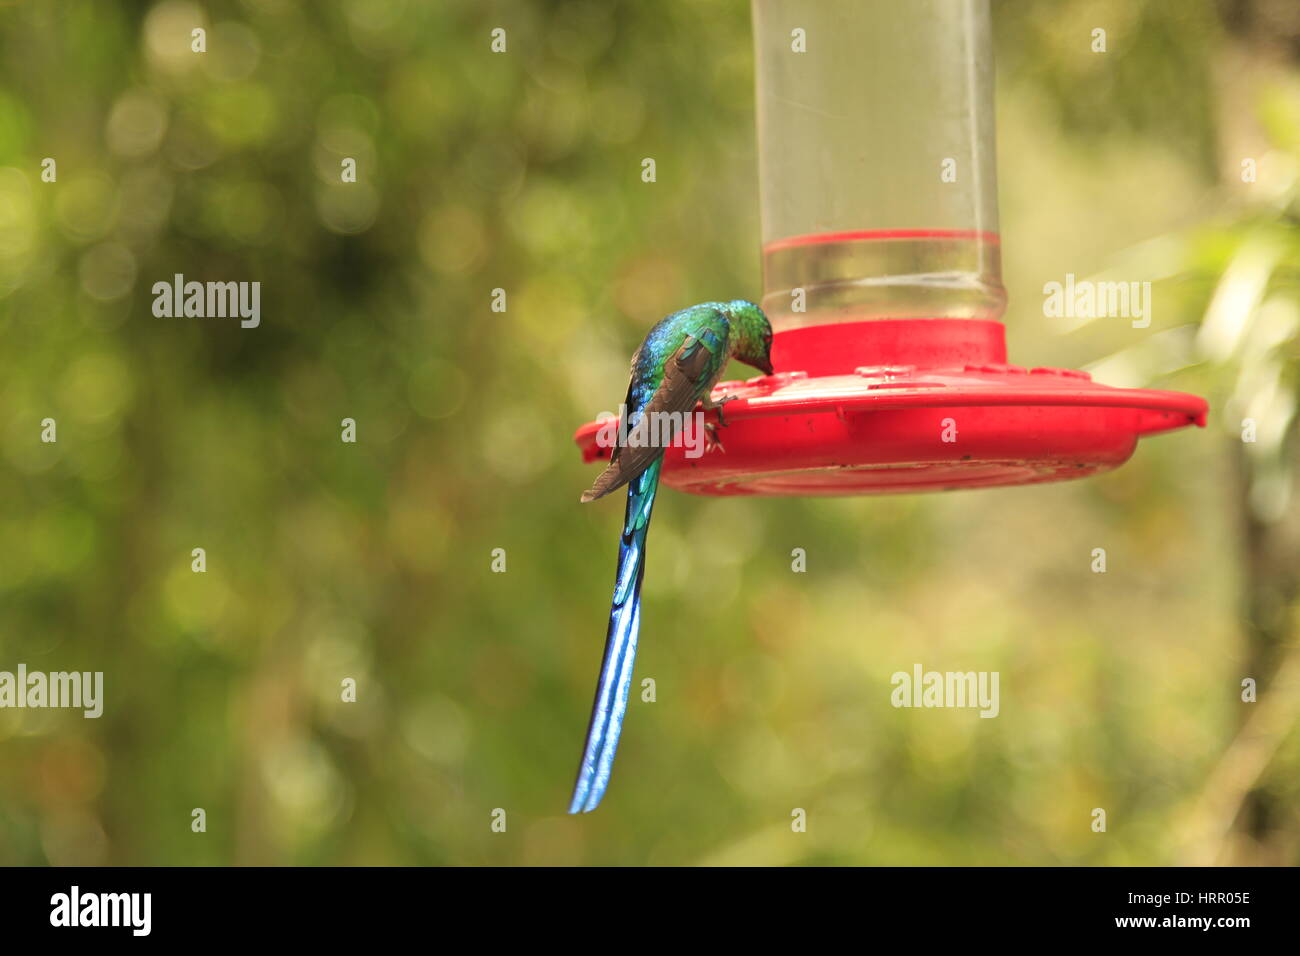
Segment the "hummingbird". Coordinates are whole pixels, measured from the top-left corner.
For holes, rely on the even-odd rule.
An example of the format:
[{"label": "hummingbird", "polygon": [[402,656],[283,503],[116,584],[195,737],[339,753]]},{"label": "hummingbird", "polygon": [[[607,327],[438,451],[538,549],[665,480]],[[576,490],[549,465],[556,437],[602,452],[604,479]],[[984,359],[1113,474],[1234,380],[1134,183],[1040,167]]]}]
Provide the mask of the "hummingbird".
[{"label": "hummingbird", "polygon": [[[625,440],[613,448],[608,466],[580,499],[585,504],[628,484],[628,495],[605,648],[583,754],[568,813],[590,812],[598,806],[607,788],[626,710],[639,631],[641,585],[645,569],[646,538],[661,471],[664,450],[674,437],[671,427],[659,430],[659,444]],[[698,304],[666,316],[651,329],[632,357],[630,380],[618,435],[631,437],[654,421],[685,421],[699,403],[704,410],[718,409],[720,423],[725,425],[722,406],[736,396],[711,400],[711,393],[731,357],[772,375],[770,352],[773,335],[769,321],[757,304],[744,300]]]}]

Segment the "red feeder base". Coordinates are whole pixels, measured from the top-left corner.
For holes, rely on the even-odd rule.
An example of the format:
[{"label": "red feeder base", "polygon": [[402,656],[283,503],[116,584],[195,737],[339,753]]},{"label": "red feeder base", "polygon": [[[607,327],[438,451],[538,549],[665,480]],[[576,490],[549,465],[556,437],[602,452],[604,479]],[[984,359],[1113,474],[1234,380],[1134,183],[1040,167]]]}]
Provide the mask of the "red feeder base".
[{"label": "red feeder base", "polygon": [[[690,493],[716,495],[851,495],[949,490],[1047,482],[1087,476],[1115,468],[1131,457],[1139,437],[1195,424],[1204,428],[1208,403],[1196,396],[1177,392],[1115,388],[1094,383],[1086,372],[1007,365],[1003,325],[993,320],[911,319],[826,324],[778,332],[773,344],[774,375],[720,383],[712,396],[738,395],[724,407],[727,426],[717,431],[724,448],[690,459],[680,446],[666,450],[662,481],[670,487]],[[597,446],[598,421],[581,426],[574,436],[586,462],[607,458],[610,450]]]}]

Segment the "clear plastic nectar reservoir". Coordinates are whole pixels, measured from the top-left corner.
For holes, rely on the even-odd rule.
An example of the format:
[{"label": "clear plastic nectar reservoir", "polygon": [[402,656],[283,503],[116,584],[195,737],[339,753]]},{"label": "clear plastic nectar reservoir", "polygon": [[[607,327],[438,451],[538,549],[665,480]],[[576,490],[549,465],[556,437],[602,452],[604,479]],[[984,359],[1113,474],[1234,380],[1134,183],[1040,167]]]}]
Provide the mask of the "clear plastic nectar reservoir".
[{"label": "clear plastic nectar reservoir", "polygon": [[779,330],[837,321],[895,318],[1000,318],[1006,304],[1000,271],[993,113],[993,71],[988,0],[909,0],[902,2],[755,0],[753,5],[757,60],[758,120],[764,271],[763,307]]}]

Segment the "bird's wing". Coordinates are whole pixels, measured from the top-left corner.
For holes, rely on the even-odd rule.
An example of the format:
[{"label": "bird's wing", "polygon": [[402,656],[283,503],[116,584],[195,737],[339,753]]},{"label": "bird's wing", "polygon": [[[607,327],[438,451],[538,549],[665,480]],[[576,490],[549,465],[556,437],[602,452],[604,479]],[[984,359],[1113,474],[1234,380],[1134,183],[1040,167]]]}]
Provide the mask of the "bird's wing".
[{"label": "bird's wing", "polygon": [[[705,328],[698,336],[688,334],[684,342],[665,363],[663,381],[642,411],[637,421],[651,422],[657,414],[689,413],[711,387],[713,376],[721,365],[718,360],[722,345],[717,333]],[[597,499],[620,487],[641,473],[663,454],[665,443],[629,445],[614,448],[610,463],[580,500],[587,502]],[[629,433],[638,427],[629,422]]]},{"label": "bird's wing", "polygon": [[[627,434],[628,420],[634,405],[636,382],[642,351],[645,346],[644,341],[633,354],[630,365],[630,379],[628,389],[623,403],[620,410],[620,425],[618,435]],[[621,457],[622,446],[616,444],[611,452],[610,465],[614,464]]]}]

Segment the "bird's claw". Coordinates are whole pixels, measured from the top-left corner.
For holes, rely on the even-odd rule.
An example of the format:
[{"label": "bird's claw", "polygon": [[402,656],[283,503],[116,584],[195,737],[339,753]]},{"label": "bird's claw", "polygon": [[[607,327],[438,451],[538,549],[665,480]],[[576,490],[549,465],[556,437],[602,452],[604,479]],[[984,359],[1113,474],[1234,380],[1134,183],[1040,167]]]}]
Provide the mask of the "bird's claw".
[{"label": "bird's claw", "polygon": [[720,452],[725,453],[725,448],[717,436],[717,425],[710,423],[705,423],[705,452],[710,452],[716,448]]},{"label": "bird's claw", "polygon": [[718,423],[724,427],[727,425],[724,414],[723,407],[727,402],[738,400],[739,396],[734,394],[729,394],[722,397],[716,401],[706,400],[701,403],[705,411],[716,410],[718,415]]}]

